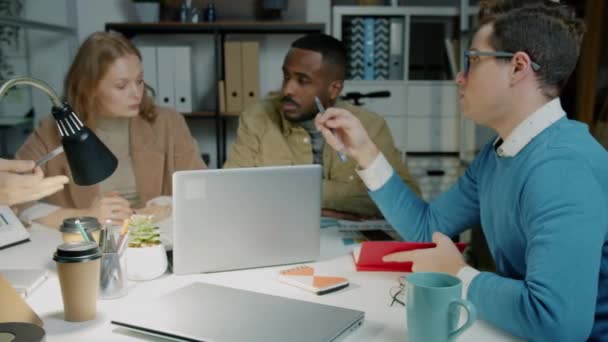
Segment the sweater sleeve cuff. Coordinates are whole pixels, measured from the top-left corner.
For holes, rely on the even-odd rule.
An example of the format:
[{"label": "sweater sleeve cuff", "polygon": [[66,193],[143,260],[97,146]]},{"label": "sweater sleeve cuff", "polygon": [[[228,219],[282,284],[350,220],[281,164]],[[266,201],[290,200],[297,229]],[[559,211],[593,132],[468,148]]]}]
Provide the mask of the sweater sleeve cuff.
[{"label": "sweater sleeve cuff", "polygon": [[370,191],[375,191],[382,187],[390,178],[393,172],[393,169],[382,153],[379,153],[373,162],[365,169],[357,169],[356,171],[362,180],[366,185]]},{"label": "sweater sleeve cuff", "polygon": [[461,268],[457,275],[458,278],[461,279],[463,285],[462,288],[462,294],[463,298],[467,298],[468,290],[469,286],[473,280],[480,272],[477,270],[469,266],[464,266],[466,267]]}]

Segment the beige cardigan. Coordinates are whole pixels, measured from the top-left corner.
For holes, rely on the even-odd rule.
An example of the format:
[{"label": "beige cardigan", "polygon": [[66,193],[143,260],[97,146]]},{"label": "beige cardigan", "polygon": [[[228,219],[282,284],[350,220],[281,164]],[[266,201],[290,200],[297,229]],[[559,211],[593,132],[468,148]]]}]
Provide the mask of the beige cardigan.
[{"label": "beige cardigan", "polygon": [[[172,195],[172,173],[181,170],[206,169],[206,165],[202,161],[198,148],[193,139],[182,115],[168,108],[156,107],[158,114],[153,122],[148,122],[139,116],[132,119],[130,127],[130,146],[137,191],[144,203],[150,199],[162,195]],[[35,160],[43,156],[61,144],[58,130],[53,117],[49,116],[41,121],[39,126],[28,138],[16,155],[17,159]],[[45,202],[67,208],[88,208],[99,194],[99,185],[87,186],[79,186],[70,181],[63,190],[46,198]],[[44,175],[51,176],[64,174],[71,176],[66,157],[62,154],[48,162],[43,167]]]}]

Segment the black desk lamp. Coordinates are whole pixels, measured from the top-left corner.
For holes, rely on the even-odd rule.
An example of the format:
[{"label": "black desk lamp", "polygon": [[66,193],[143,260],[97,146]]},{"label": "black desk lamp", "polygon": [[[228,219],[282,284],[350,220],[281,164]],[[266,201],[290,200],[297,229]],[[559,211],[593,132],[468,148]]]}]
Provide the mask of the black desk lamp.
[{"label": "black desk lamp", "polygon": [[0,86],[0,99],[6,94],[11,87],[21,84],[26,84],[39,89],[46,93],[53,104],[52,113],[56,121],[58,129],[61,135],[61,140],[74,182],[79,185],[94,185],[108,178],[117,168],[118,162],[116,158],[94,133],[83,124],[67,103],[62,102],[53,90],[45,83],[36,79],[20,76],[8,80]]}]

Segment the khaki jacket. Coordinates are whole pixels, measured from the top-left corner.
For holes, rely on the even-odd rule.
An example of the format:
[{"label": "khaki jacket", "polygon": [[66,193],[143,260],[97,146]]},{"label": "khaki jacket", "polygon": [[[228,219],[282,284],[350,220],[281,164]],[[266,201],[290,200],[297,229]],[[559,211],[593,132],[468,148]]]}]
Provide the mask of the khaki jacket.
[{"label": "khaki jacket", "polygon": [[[225,168],[287,165],[312,164],[313,157],[309,134],[304,128],[285,119],[280,112],[280,97],[270,97],[246,108],[240,117],[236,140],[230,148],[227,161],[223,164]],[[323,208],[364,215],[380,215],[379,211],[369,196],[366,186],[355,172],[357,165],[351,158],[344,164],[340,162],[335,151],[327,143],[323,149]],[[349,110],[360,120],[371,138],[386,157],[389,162],[407,184],[419,193],[418,187],[401,160],[399,151],[395,147],[390,131],[383,118],[360,107],[354,106],[339,100],[335,106]]]},{"label": "khaki jacket", "polygon": [[[202,169],[206,168],[199,153],[198,147],[194,142],[183,116],[170,109],[157,107],[158,116],[153,122],[149,122],[138,116],[131,120],[130,131],[130,144],[133,167],[137,190],[143,202],[161,195],[172,195],[172,175],[174,171],[183,170]],[[43,156],[61,144],[60,137],[53,117],[49,116],[41,121],[39,126],[28,138],[16,155],[17,159],[35,160]],[[67,208],[88,208],[100,193],[99,185],[87,186],[79,186],[70,181],[63,190],[46,198],[45,202]],[[44,174],[48,176],[67,175],[72,178],[65,154],[61,154],[48,162],[43,167]]]}]

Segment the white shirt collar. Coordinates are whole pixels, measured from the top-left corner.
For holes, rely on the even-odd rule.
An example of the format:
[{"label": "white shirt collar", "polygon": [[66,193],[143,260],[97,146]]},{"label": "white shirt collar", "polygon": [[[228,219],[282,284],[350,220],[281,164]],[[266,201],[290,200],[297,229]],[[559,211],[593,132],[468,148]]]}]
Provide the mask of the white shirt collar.
[{"label": "white shirt collar", "polygon": [[[555,98],[540,108],[517,126],[502,144],[496,148],[497,154],[501,157],[514,157],[534,138],[547,128],[565,115],[565,113],[561,105],[559,98]],[[496,147],[497,142],[500,141],[500,137],[495,140],[494,145]]]}]

